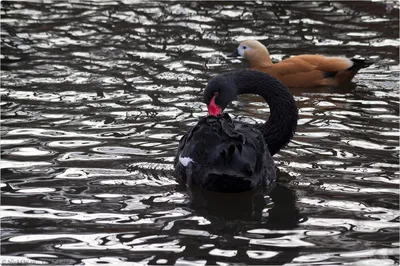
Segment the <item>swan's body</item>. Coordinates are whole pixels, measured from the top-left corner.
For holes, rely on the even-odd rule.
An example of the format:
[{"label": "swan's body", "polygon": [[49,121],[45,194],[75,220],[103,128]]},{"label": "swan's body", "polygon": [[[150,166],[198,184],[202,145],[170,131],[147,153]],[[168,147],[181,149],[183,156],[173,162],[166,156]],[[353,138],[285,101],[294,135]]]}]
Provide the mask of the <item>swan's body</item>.
[{"label": "swan's body", "polygon": [[[261,72],[248,70],[243,70],[221,74],[215,77],[209,82],[204,93],[204,99],[211,115],[200,119],[198,123],[181,139],[175,161],[176,172],[179,179],[189,185],[196,184],[210,190],[222,192],[239,192],[253,189],[258,186],[266,186],[276,179],[275,168],[272,156],[288,143],[292,137],[296,127],[298,114],[293,96],[285,86],[276,79]],[[270,104],[271,114],[269,120],[264,124],[254,126],[246,123],[234,121],[226,114],[222,114],[223,109],[240,94],[244,93],[255,93],[261,95]]]},{"label": "swan's body", "polygon": [[[272,158],[266,146],[261,132],[248,124],[232,121],[228,114],[216,116],[210,116],[201,118],[197,125],[191,129],[189,133],[181,139],[177,157],[179,162],[176,166],[179,174],[186,183],[197,184],[209,190],[219,191],[236,192],[246,191],[261,185],[268,185],[271,181],[275,180],[275,169]],[[186,157],[192,161],[186,165],[181,160]]]},{"label": "swan's body", "polygon": [[250,62],[251,69],[261,71],[277,78],[288,87],[309,87],[331,85],[339,85],[350,82],[360,69],[368,67],[372,62],[362,59],[351,59],[343,57],[328,57],[321,55],[308,54],[293,56],[274,64],[272,63],[268,49],[264,45],[257,41],[253,40],[247,40],[242,42],[231,56],[241,56]]}]

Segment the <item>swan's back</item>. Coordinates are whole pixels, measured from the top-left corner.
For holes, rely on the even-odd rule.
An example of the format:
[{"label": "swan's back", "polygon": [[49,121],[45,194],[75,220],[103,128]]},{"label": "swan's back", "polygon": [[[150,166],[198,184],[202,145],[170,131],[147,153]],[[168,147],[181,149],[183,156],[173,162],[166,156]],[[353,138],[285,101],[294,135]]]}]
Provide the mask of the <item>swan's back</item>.
[{"label": "swan's back", "polygon": [[261,185],[267,185],[275,179],[275,167],[273,161],[261,132],[249,124],[235,121],[232,120],[227,113],[219,116],[210,116],[201,118],[197,124],[181,139],[175,161],[175,166],[177,174],[180,179],[188,184],[197,184],[207,189],[222,192],[239,192],[249,190]]}]

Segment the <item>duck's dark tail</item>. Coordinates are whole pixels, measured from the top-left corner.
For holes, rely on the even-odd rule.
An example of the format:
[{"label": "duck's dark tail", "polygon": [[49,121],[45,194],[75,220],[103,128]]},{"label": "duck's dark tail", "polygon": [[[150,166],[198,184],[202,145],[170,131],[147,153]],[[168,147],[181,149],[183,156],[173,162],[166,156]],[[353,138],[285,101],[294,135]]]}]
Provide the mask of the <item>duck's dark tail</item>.
[{"label": "duck's dark tail", "polygon": [[372,60],[359,58],[353,58],[350,60],[354,63],[353,64],[350,68],[347,69],[342,71],[338,71],[336,75],[335,76],[335,80],[337,84],[338,85],[350,82],[353,78],[358,72],[361,68],[365,68],[373,64],[374,63]]},{"label": "duck's dark tail", "polygon": [[351,61],[355,64],[346,70],[352,71],[356,71],[356,73],[359,69],[368,67],[374,63],[372,60],[360,58],[352,58]]}]

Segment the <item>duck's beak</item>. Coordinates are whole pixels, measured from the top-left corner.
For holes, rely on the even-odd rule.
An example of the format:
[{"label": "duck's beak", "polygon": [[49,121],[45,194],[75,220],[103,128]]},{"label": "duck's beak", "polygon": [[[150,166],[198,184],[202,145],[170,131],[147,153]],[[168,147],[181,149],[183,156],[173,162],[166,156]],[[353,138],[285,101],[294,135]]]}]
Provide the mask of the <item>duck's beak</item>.
[{"label": "duck's beak", "polygon": [[227,57],[239,57],[240,55],[238,52],[237,48],[235,51],[236,52],[234,52],[231,54],[227,55]]}]

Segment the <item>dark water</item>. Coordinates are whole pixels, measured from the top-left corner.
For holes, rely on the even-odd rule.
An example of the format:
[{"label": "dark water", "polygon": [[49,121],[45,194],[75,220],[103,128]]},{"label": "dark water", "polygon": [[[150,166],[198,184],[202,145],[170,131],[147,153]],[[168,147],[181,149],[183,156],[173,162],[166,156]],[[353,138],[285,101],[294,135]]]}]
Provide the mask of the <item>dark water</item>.
[{"label": "dark water", "polygon": [[[128,1],[14,2],[2,1],[1,95],[2,241],[1,250],[3,263],[48,263],[62,265],[132,265],[157,264],[202,265],[206,264],[369,265],[396,265],[399,261],[399,125],[398,81],[399,77],[399,6],[394,2],[145,2]],[[258,191],[231,196],[190,191],[177,187],[172,172],[172,162],[179,139],[207,110],[201,102],[203,89],[208,79],[220,72],[245,66],[238,60],[227,60],[222,55],[234,51],[238,41],[254,37],[268,45],[274,61],[291,54],[320,53],[335,56],[359,56],[374,58],[377,62],[360,73],[352,84],[335,88],[293,89],[300,113],[298,130],[292,142],[275,157],[281,180],[268,194]],[[269,110],[258,97],[241,97],[229,111],[238,116],[245,116],[260,121],[266,117]]]}]

